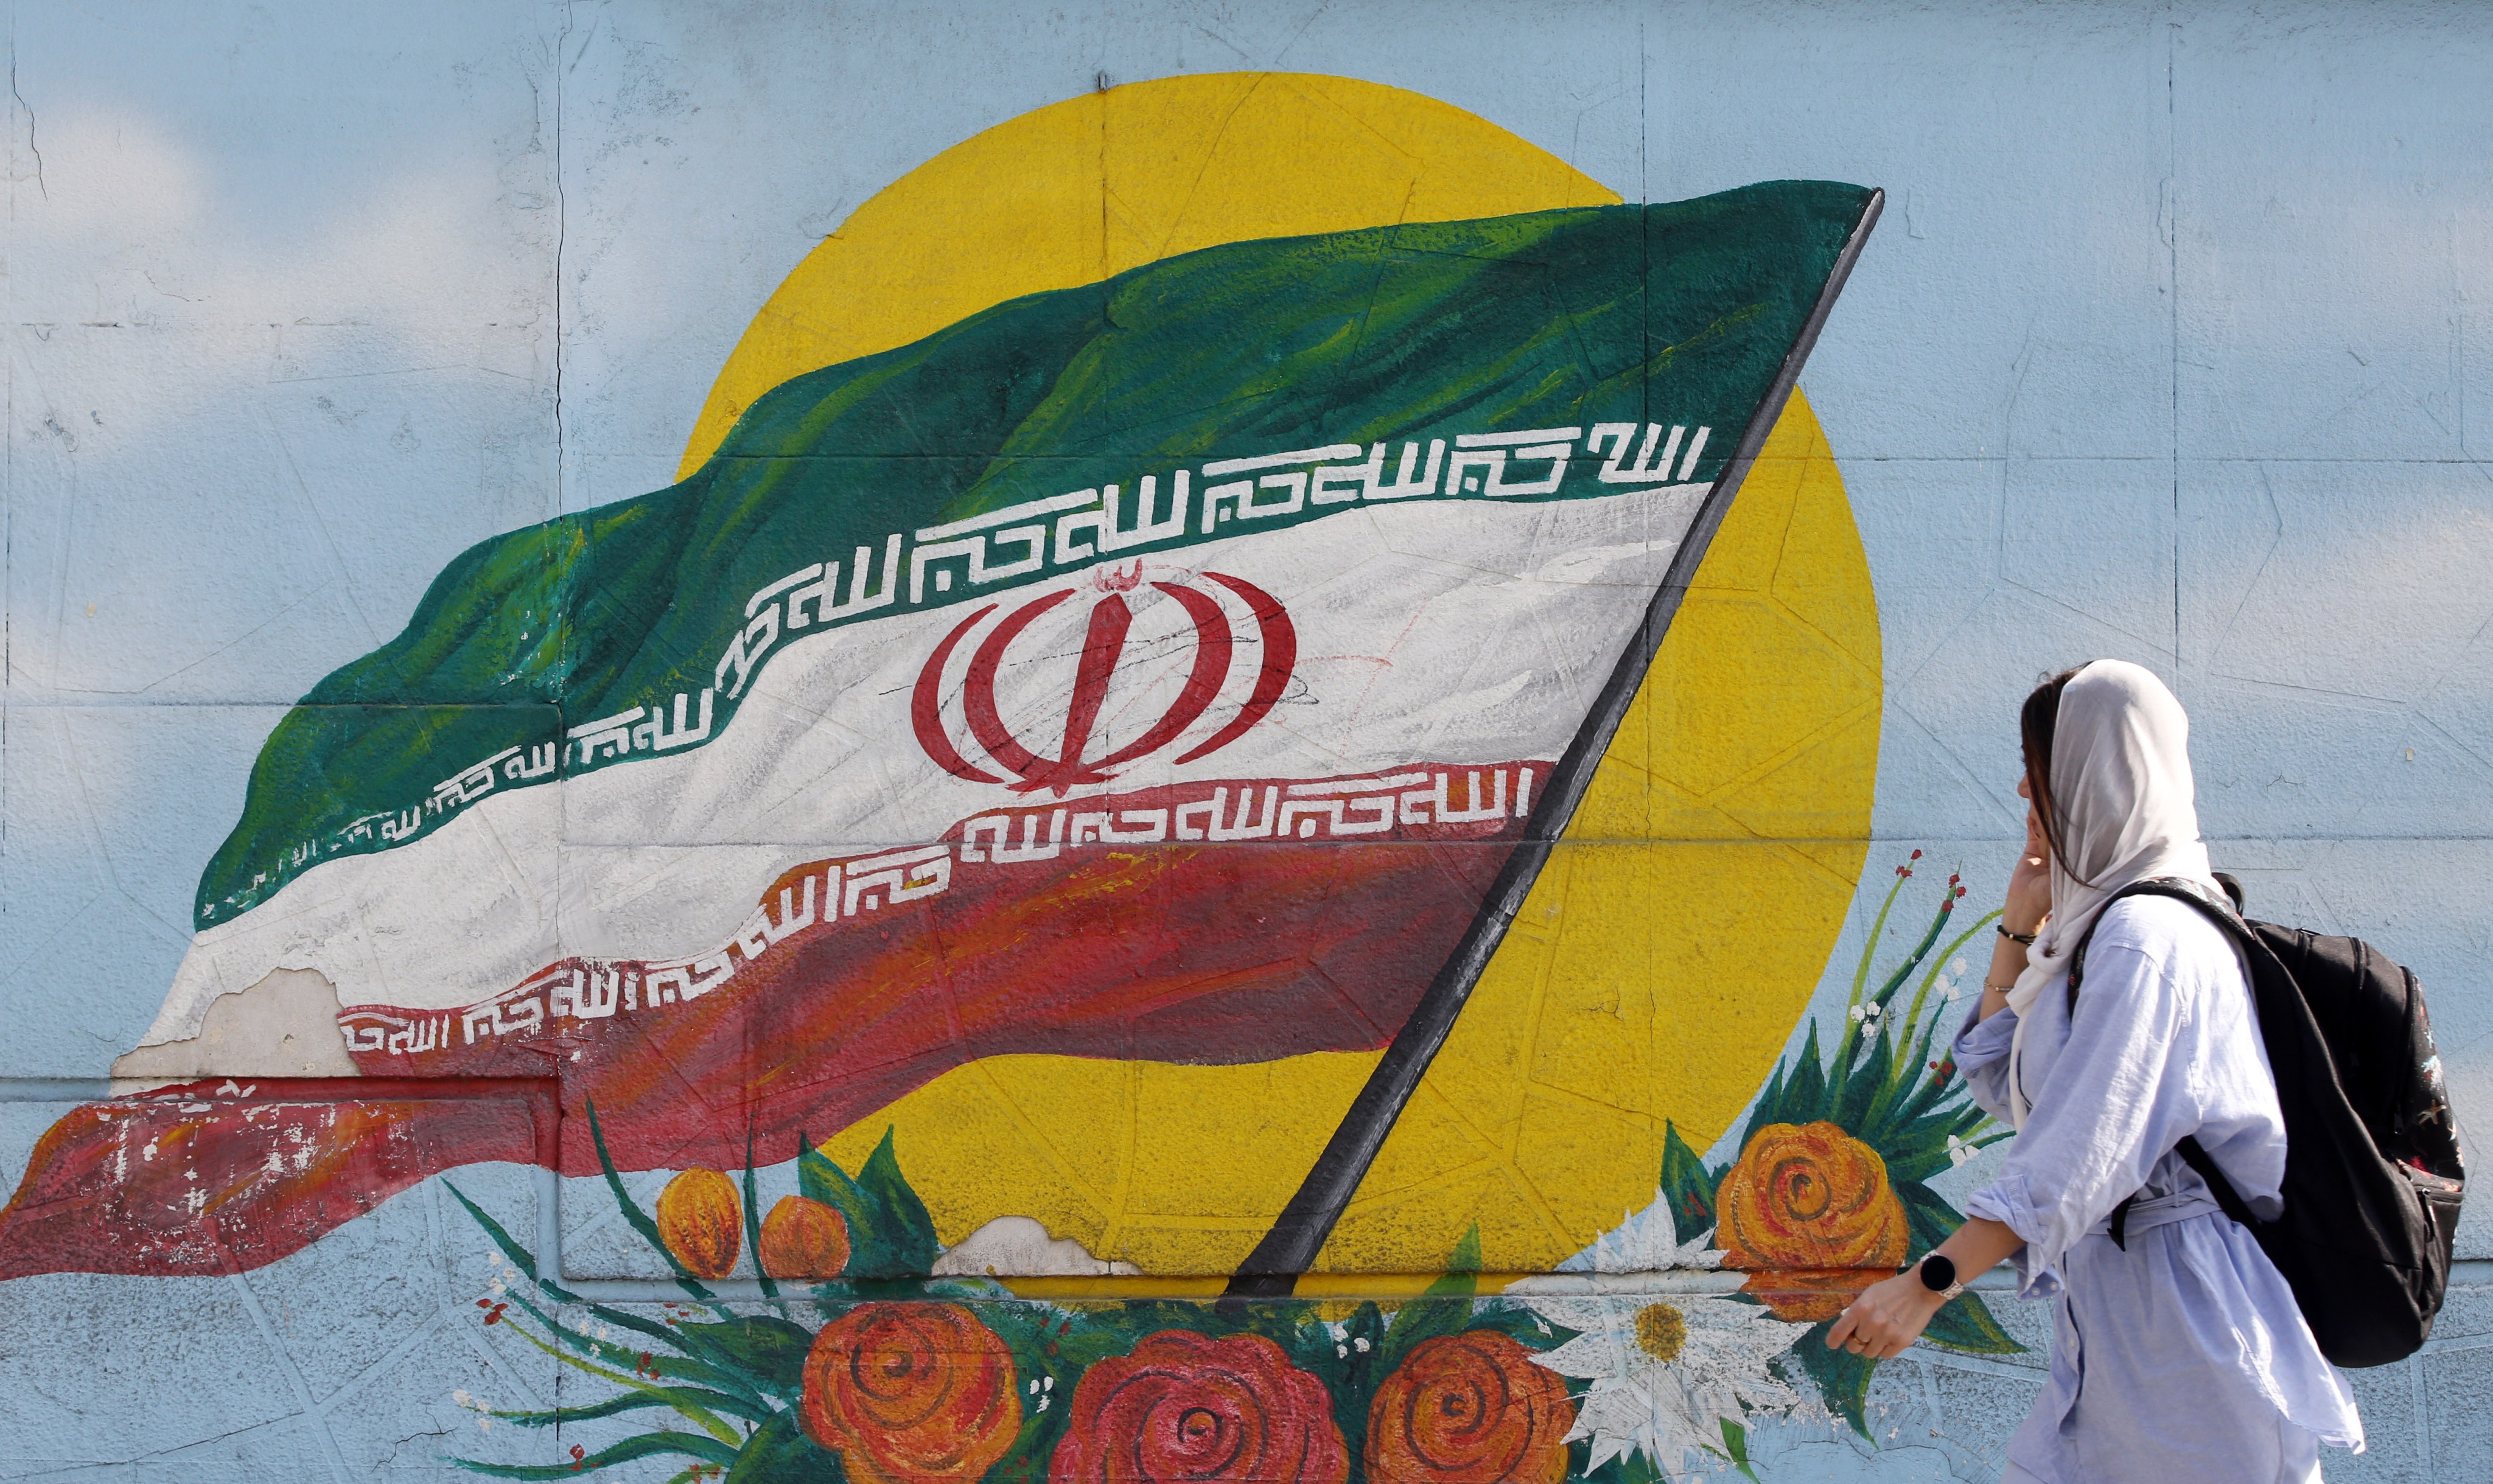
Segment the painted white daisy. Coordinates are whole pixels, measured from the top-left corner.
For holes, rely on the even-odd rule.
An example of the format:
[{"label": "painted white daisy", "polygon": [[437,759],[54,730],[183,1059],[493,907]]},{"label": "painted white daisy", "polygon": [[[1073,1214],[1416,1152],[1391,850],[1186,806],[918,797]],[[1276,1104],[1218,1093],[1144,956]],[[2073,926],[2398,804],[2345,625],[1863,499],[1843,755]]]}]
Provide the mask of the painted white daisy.
[{"label": "painted white daisy", "polygon": [[1746,1425],[1751,1410],[1785,1410],[1799,1404],[1803,1398],[1770,1373],[1766,1364],[1811,1327],[1778,1321],[1762,1306],[1711,1294],[1574,1295],[1524,1293],[1525,1302],[1551,1322],[1578,1331],[1577,1337],[1533,1359],[1558,1374],[1592,1381],[1568,1440],[1590,1438],[1589,1469],[1639,1450],[1667,1476],[1683,1472],[1694,1451],[1709,1466],[1720,1459],[1724,1419]]},{"label": "painted white daisy", "polygon": [[1614,1275],[1686,1269],[1718,1269],[1725,1254],[1713,1248],[1706,1233],[1683,1244],[1676,1239],[1675,1221],[1667,1197],[1657,1199],[1640,1211],[1624,1217],[1621,1226],[1597,1237],[1592,1245],[1561,1263],[1560,1272]]}]

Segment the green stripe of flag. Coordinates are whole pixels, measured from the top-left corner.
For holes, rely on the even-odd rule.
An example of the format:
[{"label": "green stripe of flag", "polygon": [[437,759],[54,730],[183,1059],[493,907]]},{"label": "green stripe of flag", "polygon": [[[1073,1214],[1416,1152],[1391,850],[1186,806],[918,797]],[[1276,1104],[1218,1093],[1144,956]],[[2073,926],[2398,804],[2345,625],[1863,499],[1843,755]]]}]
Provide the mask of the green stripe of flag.
[{"label": "green stripe of flag", "polygon": [[[199,928],[234,918],[317,862],[420,840],[490,789],[525,787],[650,755],[651,747],[583,748],[571,732],[588,721],[654,707],[656,735],[695,745],[723,731],[756,668],[794,632],[776,620],[763,640],[746,609],[766,587],[827,558],[842,562],[835,598],[849,597],[858,547],[876,570],[902,538],[891,601],[832,624],[970,601],[1121,555],[1096,553],[978,584],[958,556],[917,561],[927,531],[1115,484],[1130,527],[1140,477],[1155,476],[1164,511],[1177,471],[1189,471],[1196,500],[1184,530],[1149,545],[1154,551],[1330,517],[1355,501],[1201,528],[1207,465],[1287,451],[1388,445],[1388,478],[1400,446],[1489,432],[1656,420],[1721,427],[1690,472],[1710,479],[1817,298],[1870,193],[1838,183],[1776,182],[1669,206],[1592,208],[1226,245],[1134,269],[1099,284],[1030,296],[984,312],[913,344],[794,378],[756,402],[704,467],[671,489],[493,538],[459,555],[431,586],[402,635],[323,679],[275,729],[255,765],[243,816],[201,877],[195,912]],[[1578,441],[1556,499],[1618,492]],[[1023,549],[972,530],[997,561]]]}]

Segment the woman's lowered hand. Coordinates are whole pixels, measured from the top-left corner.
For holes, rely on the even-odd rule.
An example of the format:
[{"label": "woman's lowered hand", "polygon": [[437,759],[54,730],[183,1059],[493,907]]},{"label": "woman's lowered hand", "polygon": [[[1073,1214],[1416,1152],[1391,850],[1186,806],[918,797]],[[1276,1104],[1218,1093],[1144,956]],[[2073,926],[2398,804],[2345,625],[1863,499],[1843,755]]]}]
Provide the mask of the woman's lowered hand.
[{"label": "woman's lowered hand", "polygon": [[1872,1360],[1890,1358],[1909,1348],[1943,1304],[1939,1294],[1928,1289],[1914,1270],[1908,1270],[1870,1286],[1838,1317],[1826,1339],[1827,1348],[1847,1350]]},{"label": "woman's lowered hand", "polygon": [[[1892,1358],[1914,1343],[1946,1299],[1925,1284],[1916,1266],[1871,1286],[1838,1317],[1825,1341],[1829,1349],[1844,1350],[1872,1360]],[[2026,1244],[2009,1226],[1989,1219],[1971,1218],[1935,1250],[1951,1261],[1960,1280],[1967,1283],[2019,1251]]]}]

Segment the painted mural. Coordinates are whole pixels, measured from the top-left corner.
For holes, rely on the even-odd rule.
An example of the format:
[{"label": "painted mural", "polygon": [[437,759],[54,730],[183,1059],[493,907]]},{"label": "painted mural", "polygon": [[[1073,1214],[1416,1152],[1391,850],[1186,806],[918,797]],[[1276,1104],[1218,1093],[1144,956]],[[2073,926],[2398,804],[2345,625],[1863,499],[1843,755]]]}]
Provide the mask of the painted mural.
[{"label": "painted mural", "polygon": [[[1864,871],[1879,702],[1877,617],[1839,476],[1796,378],[1881,207],[1867,185],[1769,180],[1681,202],[1636,206],[1483,121],[1415,94],[1335,78],[1260,75],[1136,84],[1042,109],[946,152],[859,209],[766,304],[719,379],[674,486],[488,539],[439,572],[398,637],[321,680],[261,747],[239,820],[199,875],[191,945],[151,1030],[115,1067],[130,1094],[74,1108],[43,1137],[0,1223],[0,1279],[74,1271],[211,1281],[305,1252],[426,1181],[451,1190],[496,1271],[474,1307],[481,1344],[535,1350],[579,1379],[552,1408],[461,1394],[479,1425],[543,1437],[541,1463],[445,1453],[479,1473],[553,1479],[661,1459],[679,1480],[1125,1478],[1648,1480],[1750,1465],[1749,1428],[1800,1413],[1867,1438],[1868,1365],[1818,1343],[1848,1293],[1936,1243],[1958,1216],[1927,1182],[1993,1139],[1937,1050],[1962,973],[1959,886],[1899,862],[1846,1010],[1782,1058]],[[564,1260],[461,1191],[477,1166],[552,1168],[567,1208],[607,1205],[634,1243]],[[1983,1355],[2021,1348],[1970,1293],[1934,1324],[1932,1342]],[[664,1310],[584,1298],[567,1281],[656,1277],[681,1289]],[[1620,1297],[1600,1278],[1719,1268],[1718,1288]]]},{"label": "painted mural", "polygon": [[[616,0],[371,8],[275,2],[10,12],[0,630],[0,1477],[193,1484],[421,1479],[1521,1478],[1623,1484],[1992,1479],[2049,1370],[2053,1319],[1992,1273],[1901,1357],[1863,1367],[1822,1344],[1847,1292],[1928,1245],[2005,1157],[1947,1063],[2022,827],[2014,715],[2036,673],[2112,655],[2148,667],[2184,701],[2207,839],[2260,915],[2388,946],[2427,988],[2461,1124],[2492,1086],[2493,481],[2486,480],[2492,12],[2276,0],[2037,7],[1276,4],[803,6]],[[2339,1484],[2493,1474],[2493,1311],[2478,1210],[2430,1343],[2398,1365],[2349,1372],[2370,1447],[2328,1464]]]},{"label": "painted mural", "polygon": [[[457,1197],[496,1251],[474,1322],[590,1379],[594,1400],[545,1410],[461,1397],[482,1424],[539,1430],[618,1414],[661,1419],[546,1466],[466,1461],[488,1476],[553,1479],[656,1457],[683,1463],[682,1479],[1185,1479],[1645,1482],[1726,1467],[1753,1479],[1748,1428],[1805,1412],[1838,1417],[1865,1438],[1870,1361],[1823,1344],[1830,1322],[1858,1290],[1941,1241],[1964,1219],[1926,1181],[1999,1137],[1933,1050],[1967,969],[1958,952],[1993,920],[1955,925],[1962,886],[1949,877],[1927,927],[1891,967],[1862,957],[1846,1020],[1823,1051],[1815,1024],[1798,1056],[1780,1064],[1746,1120],[1735,1161],[1710,1168],[1668,1127],[1659,1200],[1570,1264],[1585,1276],[1486,1278],[1477,1227],[1464,1232],[1424,1291],[1395,1302],[1264,1298],[1251,1303],[1022,1295],[1049,1286],[968,1276],[924,1279],[945,1249],[886,1131],[855,1173],[800,1140],[799,1189],[762,1210],[753,1171],[682,1170],[646,1210],[622,1185],[593,1109],[586,1117],[614,1203],[685,1293],[656,1319],[570,1293],[492,1215]],[[1927,1342],[1976,1355],[2022,1350],[1971,1292],[1937,1314]],[[1745,1275],[1735,1291],[1664,1295],[1604,1292],[1599,1276],[1713,1268]],[[745,1271],[757,1277],[762,1303],[725,1303],[709,1286]],[[1903,864],[1879,912],[1882,927],[1913,873]]]}]

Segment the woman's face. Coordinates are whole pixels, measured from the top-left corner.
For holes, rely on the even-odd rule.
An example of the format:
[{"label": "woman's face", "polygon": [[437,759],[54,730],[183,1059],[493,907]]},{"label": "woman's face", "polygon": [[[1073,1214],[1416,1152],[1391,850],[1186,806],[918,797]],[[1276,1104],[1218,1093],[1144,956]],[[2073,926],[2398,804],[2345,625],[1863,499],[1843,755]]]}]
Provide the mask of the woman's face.
[{"label": "woman's face", "polygon": [[2016,791],[2020,797],[2027,800],[2026,854],[2030,858],[2043,859],[2048,858],[2048,845],[2032,803],[2031,774],[2025,774],[2020,777]]}]

